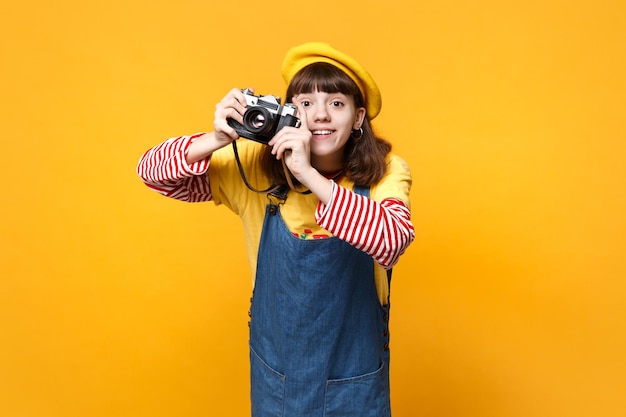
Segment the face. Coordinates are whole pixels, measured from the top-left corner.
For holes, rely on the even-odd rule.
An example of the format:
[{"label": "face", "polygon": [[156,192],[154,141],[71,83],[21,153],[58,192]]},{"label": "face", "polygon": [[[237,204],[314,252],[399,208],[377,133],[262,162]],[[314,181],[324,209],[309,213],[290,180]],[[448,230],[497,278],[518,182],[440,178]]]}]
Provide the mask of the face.
[{"label": "face", "polygon": [[366,112],[365,108],[356,108],[352,97],[339,93],[328,93],[316,91],[316,92],[299,94],[294,97],[294,101],[302,105],[306,113],[308,127],[312,134],[311,147],[311,161],[313,166],[320,170],[329,171],[341,169],[343,159],[343,151],[353,129],[357,130],[361,127]]}]

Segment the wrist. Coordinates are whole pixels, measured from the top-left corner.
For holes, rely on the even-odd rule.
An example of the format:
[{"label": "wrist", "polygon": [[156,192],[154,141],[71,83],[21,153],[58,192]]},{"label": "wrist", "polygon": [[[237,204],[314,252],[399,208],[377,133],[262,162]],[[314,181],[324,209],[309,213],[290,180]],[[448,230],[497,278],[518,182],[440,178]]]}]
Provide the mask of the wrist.
[{"label": "wrist", "polygon": [[299,179],[300,182],[308,188],[311,192],[317,196],[320,201],[324,204],[329,204],[332,194],[333,182],[325,177],[314,168],[310,168],[312,169],[304,175],[302,179]]},{"label": "wrist", "polygon": [[188,164],[192,164],[196,162],[207,158],[211,156],[213,152],[219,149],[225,145],[217,140],[217,139],[213,131],[202,135],[197,138],[190,144],[186,157],[186,161]]}]

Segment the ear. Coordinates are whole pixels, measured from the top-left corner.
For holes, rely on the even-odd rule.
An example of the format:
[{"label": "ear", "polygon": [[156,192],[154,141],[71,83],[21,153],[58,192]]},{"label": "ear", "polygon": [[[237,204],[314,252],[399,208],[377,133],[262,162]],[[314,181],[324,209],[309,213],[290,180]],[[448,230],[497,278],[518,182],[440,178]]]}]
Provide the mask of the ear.
[{"label": "ear", "polygon": [[356,114],[355,121],[353,125],[353,129],[356,130],[360,129],[363,123],[364,119],[366,115],[366,109],[363,107],[361,107],[356,110]]}]

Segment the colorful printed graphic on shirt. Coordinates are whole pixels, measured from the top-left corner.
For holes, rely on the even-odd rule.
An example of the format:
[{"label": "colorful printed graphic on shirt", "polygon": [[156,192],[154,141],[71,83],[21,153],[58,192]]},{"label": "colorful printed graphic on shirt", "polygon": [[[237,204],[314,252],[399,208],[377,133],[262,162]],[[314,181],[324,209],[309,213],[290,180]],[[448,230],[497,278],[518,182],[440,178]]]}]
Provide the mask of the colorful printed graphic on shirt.
[{"label": "colorful printed graphic on shirt", "polygon": [[302,233],[292,232],[295,237],[305,240],[308,239],[322,239],[331,237],[331,234],[315,233],[310,229],[304,229]]}]

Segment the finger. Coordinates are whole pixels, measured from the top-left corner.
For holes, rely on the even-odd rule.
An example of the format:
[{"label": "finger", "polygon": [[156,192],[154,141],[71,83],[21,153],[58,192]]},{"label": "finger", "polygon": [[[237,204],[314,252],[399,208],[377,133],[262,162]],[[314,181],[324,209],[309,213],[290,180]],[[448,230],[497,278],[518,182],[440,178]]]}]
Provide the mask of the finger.
[{"label": "finger", "polygon": [[307,116],[305,108],[298,99],[296,95],[292,100],[292,103],[296,106],[297,110],[297,116],[300,120],[300,128],[308,130],[308,127]]},{"label": "finger", "polygon": [[284,156],[286,152],[291,151],[294,145],[295,145],[293,141],[287,136],[283,134],[274,138],[274,142],[271,153],[275,155],[279,161]]},{"label": "finger", "polygon": [[238,133],[229,125],[223,120],[219,120],[221,121],[216,120],[214,123],[214,131],[218,133],[221,133],[225,135],[234,140],[238,139],[239,137]]},{"label": "finger", "polygon": [[276,134],[272,137],[268,143],[271,147],[272,146],[280,142],[288,139],[291,131],[297,128],[290,126],[286,126],[277,131]]},{"label": "finger", "polygon": [[239,90],[236,89],[224,99],[225,103],[224,102],[225,107],[230,107],[236,110],[240,114],[244,113],[247,106],[247,102],[245,97],[243,93]]},{"label": "finger", "polygon": [[226,99],[216,105],[216,110],[214,116],[215,123],[232,118],[241,124],[243,121],[243,114],[245,111],[240,104],[235,105],[233,104],[231,105],[225,104],[229,101],[233,102],[234,98],[231,97],[230,100]]},{"label": "finger", "polygon": [[[240,104],[245,108],[247,105],[247,101],[245,95],[243,91],[238,89],[233,89],[231,92],[232,94],[238,102]],[[248,90],[249,94],[254,94],[254,90],[252,87],[245,89]]]},{"label": "finger", "polygon": [[277,159],[281,159],[283,153],[285,149],[285,140],[280,138],[277,134],[268,144],[272,146],[271,153],[275,155]]},{"label": "finger", "polygon": [[229,93],[224,96],[216,106],[217,109],[224,109],[226,110],[231,109],[235,109],[238,113],[243,114],[247,106],[247,102],[245,96],[240,90],[236,89],[232,89]]},{"label": "finger", "polygon": [[222,120],[231,118],[241,124],[243,121],[243,114],[245,113],[247,102],[243,93],[238,89],[233,89],[216,105],[215,119],[218,124]]}]

